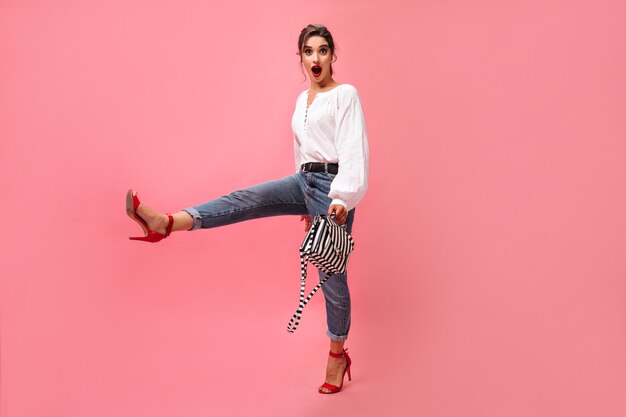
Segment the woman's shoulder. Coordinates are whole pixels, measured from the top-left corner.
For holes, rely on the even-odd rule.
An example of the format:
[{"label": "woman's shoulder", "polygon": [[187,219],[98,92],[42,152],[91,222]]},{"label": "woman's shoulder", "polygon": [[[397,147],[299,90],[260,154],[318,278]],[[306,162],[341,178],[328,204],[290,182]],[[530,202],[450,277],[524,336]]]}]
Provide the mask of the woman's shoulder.
[{"label": "woman's shoulder", "polygon": [[359,93],[356,87],[351,84],[346,83],[338,86],[336,89],[337,106],[340,107],[349,105],[351,103],[360,102],[360,98]]},{"label": "woman's shoulder", "polygon": [[334,93],[338,95],[342,95],[351,94],[357,93],[357,90],[355,86],[351,84],[347,83],[343,83],[337,85],[331,89],[324,92],[322,92],[327,94],[331,93]]},{"label": "woman's shoulder", "polygon": [[336,87],[337,95],[341,98],[350,100],[348,99],[358,98],[359,94],[358,90],[353,84],[345,83]]},{"label": "woman's shoulder", "polygon": [[358,92],[357,88],[352,84],[348,83],[343,83],[336,87],[338,90],[338,92],[345,92],[343,93],[350,92]]}]

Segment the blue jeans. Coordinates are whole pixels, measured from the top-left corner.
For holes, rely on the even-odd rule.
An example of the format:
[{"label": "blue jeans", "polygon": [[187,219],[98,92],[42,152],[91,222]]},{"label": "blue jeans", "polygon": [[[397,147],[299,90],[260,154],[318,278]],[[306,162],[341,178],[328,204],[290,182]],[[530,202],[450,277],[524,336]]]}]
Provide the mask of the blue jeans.
[{"label": "blue jeans", "polygon": [[[193,217],[193,226],[191,230],[212,228],[258,218],[283,215],[308,215],[312,218],[319,214],[326,214],[332,200],[328,196],[331,183],[336,174],[321,172],[305,172],[301,171],[293,175],[245,188],[200,205],[183,209]],[[351,305],[346,274],[334,274],[322,287],[325,299],[328,330],[326,334],[332,341],[345,341],[349,332],[351,319]],[[346,221],[347,232],[351,233],[355,210],[351,209]],[[318,270],[320,279],[326,275]]]}]

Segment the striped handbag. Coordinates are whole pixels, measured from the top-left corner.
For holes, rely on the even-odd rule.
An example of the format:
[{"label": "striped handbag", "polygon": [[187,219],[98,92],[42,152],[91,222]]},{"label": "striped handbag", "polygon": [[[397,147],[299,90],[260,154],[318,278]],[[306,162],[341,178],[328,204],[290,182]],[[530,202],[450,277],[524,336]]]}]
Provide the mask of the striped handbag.
[{"label": "striped handbag", "polygon": [[[354,240],[346,230],[346,226],[337,224],[333,218],[325,215],[317,215],[314,219],[311,228],[305,237],[300,249],[301,273],[301,284],[299,306],[287,326],[287,331],[292,334],[297,328],[301,318],[303,309],[313,296],[333,274],[345,274],[347,266],[348,258],[354,247]],[[309,261],[326,275],[304,299],[305,283],[307,275],[307,266]]]}]

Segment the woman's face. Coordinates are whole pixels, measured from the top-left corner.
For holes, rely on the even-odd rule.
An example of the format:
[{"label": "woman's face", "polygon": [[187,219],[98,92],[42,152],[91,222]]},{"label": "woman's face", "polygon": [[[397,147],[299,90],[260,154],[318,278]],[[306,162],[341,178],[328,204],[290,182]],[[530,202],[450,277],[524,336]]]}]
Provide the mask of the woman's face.
[{"label": "woman's face", "polygon": [[311,36],[305,43],[302,54],[302,61],[312,82],[316,82],[318,83],[331,80],[330,68],[332,58],[330,49],[326,40],[326,39],[320,36]]}]

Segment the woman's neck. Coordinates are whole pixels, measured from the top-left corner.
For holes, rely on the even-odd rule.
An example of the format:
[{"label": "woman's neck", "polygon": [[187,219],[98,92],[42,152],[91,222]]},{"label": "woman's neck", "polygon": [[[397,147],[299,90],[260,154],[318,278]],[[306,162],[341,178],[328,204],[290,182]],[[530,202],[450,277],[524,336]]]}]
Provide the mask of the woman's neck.
[{"label": "woman's neck", "polygon": [[314,92],[325,91],[333,88],[339,84],[336,81],[331,78],[330,80],[318,83],[312,81],[309,91]]}]

